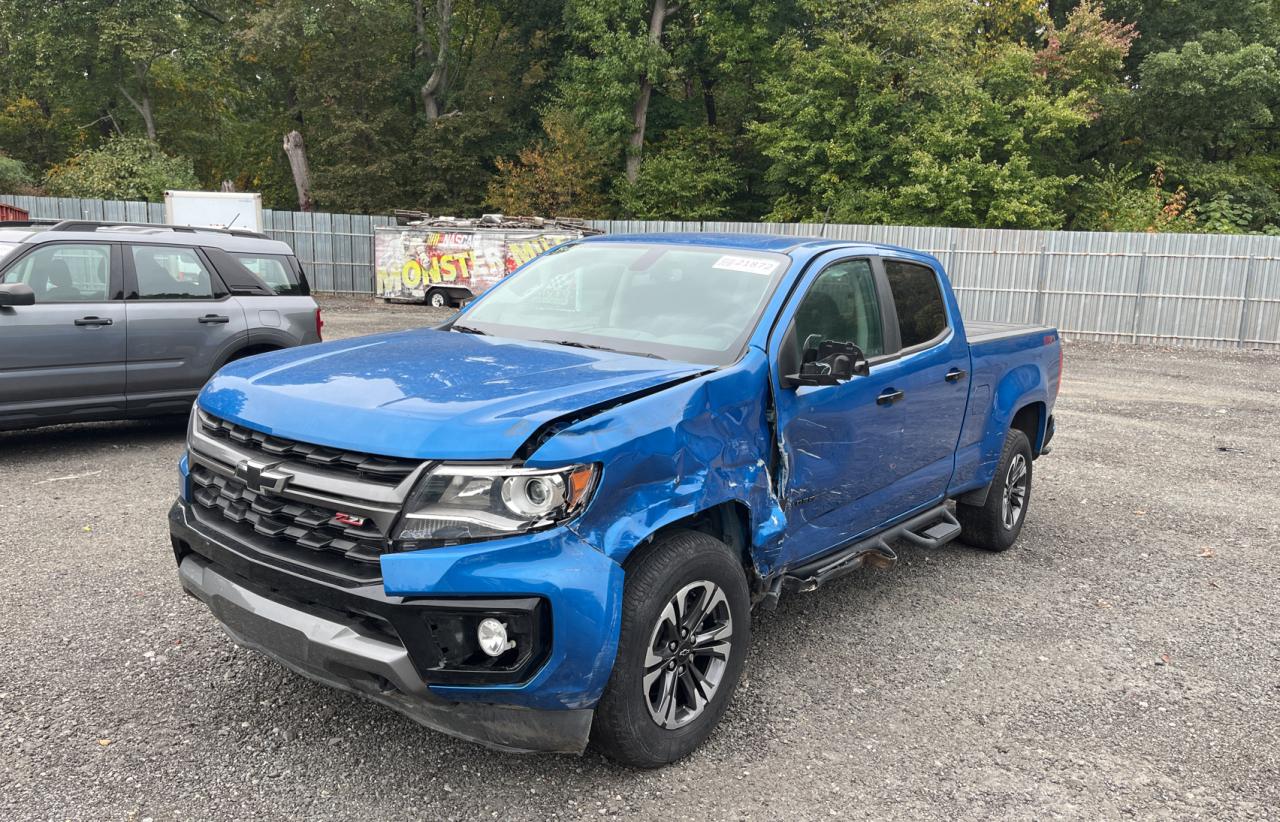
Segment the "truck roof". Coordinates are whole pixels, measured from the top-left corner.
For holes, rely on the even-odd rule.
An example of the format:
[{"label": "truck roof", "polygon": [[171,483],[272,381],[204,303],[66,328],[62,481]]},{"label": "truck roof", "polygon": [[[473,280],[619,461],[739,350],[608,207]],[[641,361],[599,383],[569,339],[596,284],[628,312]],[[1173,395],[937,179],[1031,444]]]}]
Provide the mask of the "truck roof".
[{"label": "truck roof", "polygon": [[937,262],[933,255],[913,249],[888,244],[862,241],[791,235],[700,232],[681,233],[648,233],[610,234],[586,238],[582,242],[641,242],[728,248],[789,254],[805,251],[805,256],[813,256],[828,250],[842,248],[864,248],[879,251],[887,251],[919,257]]}]

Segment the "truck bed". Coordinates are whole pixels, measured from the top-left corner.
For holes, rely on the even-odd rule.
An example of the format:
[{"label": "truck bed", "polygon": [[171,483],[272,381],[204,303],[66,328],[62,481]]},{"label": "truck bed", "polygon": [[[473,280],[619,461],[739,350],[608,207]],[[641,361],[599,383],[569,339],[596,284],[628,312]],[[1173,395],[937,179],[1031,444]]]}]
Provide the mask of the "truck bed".
[{"label": "truck bed", "polygon": [[1049,334],[1057,333],[1055,328],[1047,325],[1033,324],[1020,324],[989,322],[978,322],[966,321],[965,328],[968,341],[972,345],[1003,339],[1036,333]]}]

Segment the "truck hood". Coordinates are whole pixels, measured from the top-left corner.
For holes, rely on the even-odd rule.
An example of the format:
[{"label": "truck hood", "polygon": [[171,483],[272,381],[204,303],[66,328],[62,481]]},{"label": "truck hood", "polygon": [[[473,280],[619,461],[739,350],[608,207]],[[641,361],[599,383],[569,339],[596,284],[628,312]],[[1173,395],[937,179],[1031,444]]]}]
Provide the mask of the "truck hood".
[{"label": "truck hood", "polygon": [[372,454],[425,459],[470,460],[510,459],[542,424],[707,371],[707,366],[488,336],[425,329],[351,339],[272,352],[229,364],[215,375],[200,394],[199,405],[213,415],[283,438]]}]

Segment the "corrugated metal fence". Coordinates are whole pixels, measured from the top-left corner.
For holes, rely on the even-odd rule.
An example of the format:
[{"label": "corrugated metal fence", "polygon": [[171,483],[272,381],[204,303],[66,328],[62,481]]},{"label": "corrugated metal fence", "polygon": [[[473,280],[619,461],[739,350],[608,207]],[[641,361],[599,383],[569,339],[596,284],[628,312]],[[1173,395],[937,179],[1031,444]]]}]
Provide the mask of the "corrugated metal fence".
[{"label": "corrugated metal fence", "polygon": [[[891,243],[934,253],[948,269],[967,316],[977,320],[1051,323],[1072,337],[1128,342],[1174,343],[1207,347],[1280,349],[1280,237],[1167,234],[1127,234],[847,225],[637,221],[599,221],[592,224],[609,232],[652,231],[717,231],[784,234]],[[351,293],[373,293],[373,227],[392,223],[391,217],[274,211],[263,212],[268,234],[293,246],[317,290]],[[0,201],[28,209],[34,217],[163,222],[163,205],[59,198],[0,197]]]}]

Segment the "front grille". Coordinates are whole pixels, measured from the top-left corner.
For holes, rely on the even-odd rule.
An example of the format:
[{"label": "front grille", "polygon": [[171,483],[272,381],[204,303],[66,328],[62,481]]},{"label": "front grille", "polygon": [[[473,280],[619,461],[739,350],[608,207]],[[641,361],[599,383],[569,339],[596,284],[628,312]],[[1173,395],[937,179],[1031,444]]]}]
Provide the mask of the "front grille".
[{"label": "front grille", "polygon": [[360,525],[337,523],[337,511],[251,490],[239,481],[219,475],[203,465],[193,464],[190,471],[193,501],[208,511],[268,539],[283,541],[311,551],[333,553],[358,562],[377,563],[387,544],[386,538],[371,518]]},{"label": "front grille", "polygon": [[422,461],[372,455],[295,441],[271,435],[212,416],[204,411],[199,411],[199,423],[202,431],[208,436],[231,441],[242,447],[285,459],[292,459],[316,466],[350,473],[363,480],[397,486],[420,466]]}]

